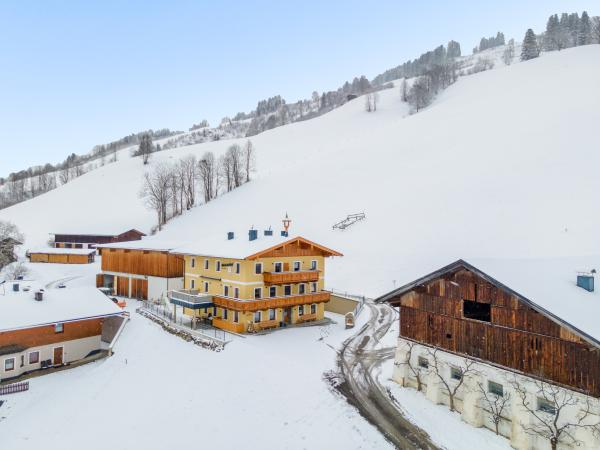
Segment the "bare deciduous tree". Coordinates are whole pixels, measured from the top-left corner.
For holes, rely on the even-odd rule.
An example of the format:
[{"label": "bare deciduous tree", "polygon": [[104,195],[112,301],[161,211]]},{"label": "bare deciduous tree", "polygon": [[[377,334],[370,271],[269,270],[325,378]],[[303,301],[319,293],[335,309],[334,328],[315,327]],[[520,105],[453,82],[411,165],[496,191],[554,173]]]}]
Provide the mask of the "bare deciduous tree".
[{"label": "bare deciduous tree", "polygon": [[185,198],[185,209],[188,210],[195,205],[196,191],[196,184],[198,177],[198,164],[195,156],[189,155],[180,160],[179,165],[180,172],[183,180],[182,187],[183,194]]},{"label": "bare deciduous tree", "polygon": [[207,203],[213,199],[216,195],[217,169],[214,154],[211,152],[206,152],[203,156],[199,163],[200,179],[203,189],[205,203]]},{"label": "bare deciduous tree", "polygon": [[419,111],[428,105],[429,105],[433,96],[429,86],[429,77],[425,76],[421,76],[414,81],[409,91],[408,99],[410,104],[417,113]]},{"label": "bare deciduous tree", "polygon": [[145,201],[147,207],[155,211],[157,215],[159,231],[168,219],[167,209],[171,194],[170,186],[172,179],[172,168],[168,165],[163,163],[156,166],[152,172],[147,172],[144,176],[143,186],[139,196]]},{"label": "bare deciduous tree", "polygon": [[[451,411],[455,411],[455,398],[458,391],[464,384],[465,379],[477,372],[475,361],[465,358],[460,365],[452,366],[449,365],[440,360],[438,353],[439,349],[436,348],[432,349],[428,349],[427,352],[433,361],[430,366],[430,370],[436,375],[440,382],[447,392],[449,397],[449,406]],[[449,382],[444,373],[446,367],[453,368],[456,370],[457,375],[454,379],[453,383]]]},{"label": "bare deciduous tree", "polygon": [[484,407],[490,414],[490,420],[494,426],[496,435],[499,435],[499,425],[503,417],[503,415],[510,402],[510,393],[505,392],[502,396],[490,393],[485,388],[482,383],[478,383],[478,388],[483,397]]},{"label": "bare deciduous tree", "polygon": [[377,103],[379,99],[379,96],[377,92],[373,92],[368,94],[365,96],[365,110],[368,112],[375,112],[377,109]]},{"label": "bare deciduous tree", "polygon": [[406,342],[405,345],[407,347],[406,358],[404,362],[400,363],[400,365],[406,365],[409,370],[417,382],[417,391],[422,391],[422,377],[426,371],[417,365],[416,367],[412,362],[413,351],[417,344],[413,342]]},{"label": "bare deciduous tree", "polygon": [[597,436],[600,432],[600,421],[597,416],[591,412],[590,397],[586,395],[583,400],[575,392],[538,380],[534,381],[536,402],[532,404],[526,387],[516,377],[511,383],[523,408],[529,413],[533,420],[531,424],[521,424],[526,433],[548,439],[551,445],[552,450],[556,450],[559,443],[568,443],[576,445],[581,444],[575,435],[574,430],[583,428],[591,430]]},{"label": "bare deciduous tree", "polygon": [[14,247],[17,242],[23,243],[24,239],[24,236],[19,230],[17,226],[10,222],[0,220],[0,269],[13,262],[16,260],[14,253]]},{"label": "bare deciduous tree", "polygon": [[406,78],[403,78],[401,83],[400,88],[401,101],[403,102],[407,102],[408,100],[408,84]]},{"label": "bare deciduous tree", "polygon": [[254,156],[254,148],[252,143],[249,139],[246,143],[244,150],[245,170],[246,179],[245,182],[250,182],[250,173],[254,168],[255,157]]}]

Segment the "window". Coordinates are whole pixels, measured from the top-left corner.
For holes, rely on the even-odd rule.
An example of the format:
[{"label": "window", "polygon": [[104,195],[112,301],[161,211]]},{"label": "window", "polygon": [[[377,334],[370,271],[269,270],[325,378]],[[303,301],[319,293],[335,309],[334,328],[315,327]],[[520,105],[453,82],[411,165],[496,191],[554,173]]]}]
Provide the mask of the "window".
[{"label": "window", "polygon": [[262,297],[262,288],[255,288],[254,291],[254,298],[257,299],[263,298]]},{"label": "window", "polygon": [[275,273],[279,273],[283,271],[283,264],[280,262],[275,262],[274,265],[274,271]]},{"label": "window", "polygon": [[240,274],[241,270],[241,265],[238,261],[236,264],[235,262],[235,272],[236,274]]},{"label": "window", "polygon": [[256,263],[255,266],[255,274],[262,274],[263,271],[262,267],[262,263]]},{"label": "window", "polygon": [[269,295],[271,298],[276,297],[277,291],[276,286],[271,286],[269,289]]},{"label": "window", "polygon": [[234,298],[238,299],[239,297],[239,289],[240,288],[236,287],[234,289]]},{"label": "window", "polygon": [[190,286],[192,290],[195,289],[195,281],[193,278],[190,282]]},{"label": "window", "polygon": [[317,284],[316,282],[312,282],[311,285],[311,291],[312,293],[316,293],[317,291]]},{"label": "window", "polygon": [[221,261],[216,261],[215,264],[215,270],[218,272],[222,271],[221,270]]},{"label": "window", "polygon": [[276,318],[276,310],[274,309],[269,309],[269,320],[275,320]]},{"label": "window", "polygon": [[223,287],[224,291],[224,296],[227,297],[229,296],[229,286],[224,285]]},{"label": "window", "polygon": [[298,312],[299,316],[305,315],[304,314],[304,305],[300,305],[299,307],[298,305]]},{"label": "window", "polygon": [[15,360],[14,358],[4,359],[4,370],[6,371],[10,371],[14,370],[15,366]]},{"label": "window", "polygon": [[256,311],[254,314],[254,322],[257,323],[261,321],[261,311]]},{"label": "window", "polygon": [[488,392],[489,392],[496,395],[502,398],[504,394],[503,390],[503,386],[500,384],[492,381],[488,381]]},{"label": "window", "polygon": [[298,293],[301,295],[305,294],[306,288],[305,284],[299,284],[298,287]]},{"label": "window", "polygon": [[209,269],[209,260],[207,259],[205,259],[204,264],[204,269],[207,270]]},{"label": "window", "polygon": [[556,407],[554,403],[544,398],[538,396],[537,401],[537,408],[538,410],[552,415],[556,415]]},{"label": "window", "polygon": [[28,356],[28,363],[31,364],[35,364],[39,362],[39,351],[33,351],[35,352],[30,352]]},{"label": "window", "polygon": [[315,304],[311,304],[311,314],[316,314],[317,310],[317,305]]},{"label": "window", "polygon": [[196,266],[196,260],[195,258],[191,258],[191,268],[195,268]]},{"label": "window", "polygon": [[284,296],[290,296],[291,294],[291,285],[285,285],[284,288]]},{"label": "window", "polygon": [[429,363],[427,359],[425,357],[419,356],[418,359],[418,366],[422,368],[427,369],[429,368]]},{"label": "window", "polygon": [[463,314],[464,318],[487,322],[491,322],[491,305],[489,304],[476,302],[467,300],[463,300]]},{"label": "window", "polygon": [[451,379],[459,381],[461,380],[463,376],[463,372],[462,369],[455,367],[451,367]]},{"label": "window", "polygon": [[318,269],[317,260],[312,260],[311,262],[310,269],[312,270],[316,270]]},{"label": "window", "polygon": [[58,323],[54,325],[55,333],[62,333],[64,330],[64,324],[62,323]]},{"label": "window", "polygon": [[239,322],[239,313],[238,311],[234,311],[234,322],[237,323]]},{"label": "window", "polygon": [[222,318],[223,320],[227,320],[228,316],[228,310],[226,309],[222,309]]},{"label": "window", "polygon": [[295,261],[293,264],[293,271],[297,272],[301,270],[301,261]]},{"label": "window", "polygon": [[209,292],[209,282],[204,282],[204,292],[207,293]]}]

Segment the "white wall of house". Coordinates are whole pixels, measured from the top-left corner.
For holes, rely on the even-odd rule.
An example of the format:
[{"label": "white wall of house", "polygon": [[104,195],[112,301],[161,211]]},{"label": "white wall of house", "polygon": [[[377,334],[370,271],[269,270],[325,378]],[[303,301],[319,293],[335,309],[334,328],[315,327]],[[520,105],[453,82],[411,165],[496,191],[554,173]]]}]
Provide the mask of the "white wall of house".
[{"label": "white wall of house", "polygon": [[[476,371],[472,376],[466,376],[463,384],[455,396],[455,408],[461,415],[462,420],[476,427],[485,427],[495,431],[491,413],[479,388],[479,383],[488,391],[489,381],[502,385],[505,396],[510,396],[499,426],[500,434],[509,439],[512,447],[519,450],[550,450],[551,446],[548,440],[525,431],[522,425],[531,426],[539,424],[522,405],[521,399],[514,387],[515,382],[526,389],[530,404],[536,409],[540,396],[538,392],[539,387],[532,378],[477,361]],[[436,404],[449,405],[449,396],[446,388],[432,369],[433,357],[427,352],[432,348],[417,344],[413,348],[410,360],[412,367],[419,371],[424,397]],[[416,377],[406,362],[409,350],[408,341],[400,338],[396,350],[393,380],[406,388],[417,388]],[[588,423],[600,423],[600,403],[598,399],[586,396],[570,390],[564,390],[575,395],[579,402],[577,406],[565,408],[560,417],[571,423],[577,423],[577,418],[586,407],[586,400],[590,402],[593,415],[588,417]],[[589,428],[570,429],[580,445],[572,445],[567,437],[557,448],[566,450],[591,450],[600,448],[600,437],[594,435]],[[438,350],[437,355],[442,376],[452,387],[458,382],[451,378],[451,367],[464,367],[465,358]],[[419,357],[428,359],[429,369],[419,368]],[[538,411],[542,415],[548,413]]]},{"label": "white wall of house", "polygon": [[[91,352],[101,348],[101,335],[90,337],[29,348],[19,353],[9,354],[0,356],[0,380],[16,377],[24,373],[39,369],[41,368],[41,361],[49,360],[53,360],[54,352],[54,348],[59,347],[63,347],[63,363],[65,364],[74,362],[84,358]],[[39,361],[33,364],[29,364],[29,354],[39,350]],[[5,361],[12,358],[15,359],[14,370],[6,371]]]},{"label": "white wall of house", "polygon": [[166,296],[168,291],[172,290],[176,290],[183,289],[184,285],[184,281],[183,277],[175,278],[168,278],[152,277],[148,276],[148,300],[158,301],[164,299]]}]

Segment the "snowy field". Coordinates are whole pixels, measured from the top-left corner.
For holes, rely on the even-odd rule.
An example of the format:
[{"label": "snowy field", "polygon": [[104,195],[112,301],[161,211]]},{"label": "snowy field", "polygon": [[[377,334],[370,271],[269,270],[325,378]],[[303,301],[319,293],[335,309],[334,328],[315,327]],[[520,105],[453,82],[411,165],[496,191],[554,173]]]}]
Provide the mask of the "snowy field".
[{"label": "snowy field", "polygon": [[[32,379],[30,391],[2,398],[7,402],[0,408],[0,448],[13,450],[40,448],[132,449],[139,448],[144,450],[192,447],[233,449],[248,448],[315,449],[347,448],[374,449],[391,448],[385,439],[339,396],[331,392],[322,378],[322,373],[335,367],[335,348],[354,331],[344,329],[342,316],[330,315],[337,323],[332,325],[289,329],[262,336],[252,336],[232,341],[222,353],[203,349],[165,332],[159,326],[135,313],[135,301],[130,301],[131,319],[117,343],[113,357],[81,367]],[[94,269],[80,270],[67,265],[34,265],[35,275],[49,280],[59,272],[76,279],[66,283],[68,289],[90,279]]]}]

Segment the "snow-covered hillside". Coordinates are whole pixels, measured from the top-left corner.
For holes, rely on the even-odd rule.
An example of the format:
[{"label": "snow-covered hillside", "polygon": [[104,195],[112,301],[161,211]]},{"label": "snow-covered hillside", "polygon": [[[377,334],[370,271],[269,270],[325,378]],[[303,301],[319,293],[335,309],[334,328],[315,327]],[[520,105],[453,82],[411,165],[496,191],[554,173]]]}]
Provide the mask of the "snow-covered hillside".
[{"label": "snow-covered hillside", "polygon": [[[330,262],[327,283],[330,288],[375,295],[459,257],[516,257],[600,254],[598,196],[600,184],[596,126],[600,118],[600,45],[593,45],[545,54],[535,60],[461,78],[439,96],[432,106],[410,117],[397,89],[382,91],[377,113],[366,113],[361,97],[319,118],[274,129],[254,137],[258,172],[252,182],[171,222],[158,238],[193,241],[202,236],[225,240],[226,231],[273,226],[276,230],[286,210],[293,220],[290,235],[299,234],[340,251],[346,255]],[[70,230],[99,232],[103,227],[149,230],[155,219],[138,198],[144,167],[139,159],[124,158],[39,197],[0,212],[0,218],[14,221],[26,234],[28,247],[43,245],[51,232]],[[220,154],[235,141],[229,140],[179,148],[154,154],[152,163],[210,151]],[[348,214],[365,211],[367,219],[342,232],[330,227]]]}]

